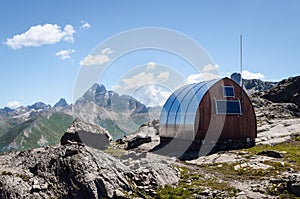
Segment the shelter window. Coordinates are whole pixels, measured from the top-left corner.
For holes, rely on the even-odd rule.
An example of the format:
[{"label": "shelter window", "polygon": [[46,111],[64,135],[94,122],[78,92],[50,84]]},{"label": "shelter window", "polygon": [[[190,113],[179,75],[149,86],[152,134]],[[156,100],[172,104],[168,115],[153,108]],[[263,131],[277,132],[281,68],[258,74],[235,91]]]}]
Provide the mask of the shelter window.
[{"label": "shelter window", "polygon": [[240,100],[215,100],[216,109],[216,113],[217,115],[224,114],[230,114],[235,115],[242,114],[241,111],[241,109]]},{"label": "shelter window", "polygon": [[222,87],[223,93],[223,97],[235,97],[234,88],[233,86],[224,86]]}]

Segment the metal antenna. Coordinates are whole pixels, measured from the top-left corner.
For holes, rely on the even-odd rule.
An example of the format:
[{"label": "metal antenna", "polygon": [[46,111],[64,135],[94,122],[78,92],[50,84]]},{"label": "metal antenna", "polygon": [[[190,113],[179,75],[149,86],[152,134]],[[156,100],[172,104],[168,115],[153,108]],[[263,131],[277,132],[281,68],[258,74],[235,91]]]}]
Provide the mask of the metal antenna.
[{"label": "metal antenna", "polygon": [[240,81],[242,89],[241,96],[242,100],[241,98],[241,106],[242,104],[241,108],[242,110],[241,112],[243,113],[244,95],[243,86],[244,81],[243,83],[242,72],[243,63],[242,60],[242,46],[243,48],[242,43],[242,35],[240,35],[240,75],[241,79]]},{"label": "metal antenna", "polygon": [[243,65],[242,60],[242,35],[240,35],[240,77],[241,75],[240,86],[244,87],[243,86],[242,75],[242,63]]}]

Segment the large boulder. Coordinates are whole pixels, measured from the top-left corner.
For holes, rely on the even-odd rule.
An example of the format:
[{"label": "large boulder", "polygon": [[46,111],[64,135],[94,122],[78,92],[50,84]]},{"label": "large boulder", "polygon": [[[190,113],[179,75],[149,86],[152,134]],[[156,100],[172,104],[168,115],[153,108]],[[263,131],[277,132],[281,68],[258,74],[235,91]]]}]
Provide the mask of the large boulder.
[{"label": "large boulder", "polygon": [[149,122],[140,126],[140,128],[135,132],[131,134],[125,136],[121,139],[119,141],[123,143],[125,143],[125,149],[129,150],[130,149],[136,149],[139,151],[149,151],[155,147],[157,145],[158,145],[160,140],[158,131],[159,125],[159,120],[154,120],[151,122]]},{"label": "large boulder", "polygon": [[153,194],[158,187],[162,187],[168,184],[175,184],[179,181],[178,170],[172,164],[171,159],[169,160],[164,157],[157,157],[152,154],[146,154],[143,156],[133,159],[129,157],[120,159],[115,158],[108,154],[94,148],[75,143],[65,145],[53,145],[48,147],[20,152],[12,152],[0,156],[0,199],[35,198],[76,198],[80,199],[87,198],[93,199],[100,198],[132,198],[136,196],[142,197],[145,192],[149,195]]},{"label": "large boulder", "polygon": [[62,145],[69,144],[67,143],[74,142],[83,143],[83,144],[99,149],[106,149],[112,139],[112,137],[109,132],[105,129],[99,126],[88,123],[83,121],[78,118],[76,118],[73,122],[68,128],[65,133],[60,140]]}]

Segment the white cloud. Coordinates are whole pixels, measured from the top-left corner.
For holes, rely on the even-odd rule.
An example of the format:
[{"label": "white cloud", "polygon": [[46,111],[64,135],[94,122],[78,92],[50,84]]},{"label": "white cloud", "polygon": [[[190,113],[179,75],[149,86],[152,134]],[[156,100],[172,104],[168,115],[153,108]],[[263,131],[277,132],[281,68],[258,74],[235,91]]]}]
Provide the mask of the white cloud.
[{"label": "white cloud", "polygon": [[150,70],[154,69],[156,65],[156,63],[152,61],[147,63],[147,68],[146,69],[147,71]]},{"label": "white cloud", "polygon": [[114,51],[113,50],[109,48],[104,48],[106,49],[101,50],[101,54],[106,55],[112,54]]},{"label": "white cloud", "polygon": [[208,80],[220,78],[220,75],[218,73],[218,67],[220,66],[216,65],[208,64],[203,67],[202,72],[194,74],[189,75],[186,79],[185,84],[190,84],[197,83],[202,81],[206,81]]},{"label": "white cloud", "polygon": [[146,86],[139,89],[134,93],[134,96],[147,106],[163,106],[168,97],[171,95],[171,92],[164,90],[159,86],[157,85],[146,85]]},{"label": "white cloud", "polygon": [[196,74],[193,74],[188,76],[186,80],[187,85],[188,84],[197,83],[201,81],[203,81],[203,75],[200,73]]},{"label": "white cloud", "polygon": [[198,82],[210,80],[220,78],[220,75],[218,74],[206,72],[202,73],[200,73],[189,75],[186,80],[185,83],[189,84],[198,83]]},{"label": "white cloud", "polygon": [[163,72],[158,75],[155,80],[157,82],[164,82],[168,80],[169,76],[169,72],[167,71],[168,72]]},{"label": "white cloud", "polygon": [[165,101],[169,98],[172,93],[171,92],[161,91],[160,90],[160,94],[163,99],[160,104],[161,106],[164,105]]},{"label": "white cloud", "polygon": [[158,105],[163,106],[168,97],[171,95],[171,92],[167,92],[162,90],[161,88],[154,85],[150,85],[143,96],[146,98],[141,100],[148,106],[156,106]]},{"label": "white cloud", "polygon": [[157,75],[156,75],[152,73],[142,72],[132,76],[131,77],[123,78],[120,84],[118,84],[115,86],[113,88],[120,93],[126,93],[126,92],[135,90],[145,85],[156,84],[160,84],[164,82],[168,81],[169,77],[169,73],[167,70],[166,72],[162,72]]},{"label": "white cloud", "polygon": [[80,65],[84,66],[88,66],[97,65],[103,64],[110,61],[110,59],[108,56],[104,55],[99,54],[101,55],[97,55],[93,56],[94,55],[88,55],[84,60],[80,61]]},{"label": "white cloud", "polygon": [[89,29],[91,26],[88,22],[82,21],[81,22],[82,26],[81,24],[80,29],[85,30],[85,29]]},{"label": "white cloud", "polygon": [[56,53],[55,55],[59,57],[63,60],[67,59],[71,59],[71,54],[75,52],[75,50],[73,49],[70,49],[66,50],[62,50]]},{"label": "white cloud", "polygon": [[264,78],[264,75],[260,73],[253,73],[249,71],[245,70],[243,70],[242,73],[242,78],[245,79],[260,79]]},{"label": "white cloud", "polygon": [[45,25],[40,25],[32,26],[25,32],[21,34],[14,35],[12,38],[9,38],[3,43],[13,49],[18,49],[24,47],[36,47],[49,44],[54,44],[60,42],[61,40],[69,42],[74,42],[74,38],[73,36],[75,32],[75,31],[72,25],[66,25],[62,31],[61,27],[56,24],[43,24]]},{"label": "white cloud", "polygon": [[142,85],[147,85],[145,84],[153,83],[154,81],[154,75],[152,73],[148,73],[142,72],[138,74],[133,76],[130,78],[125,78],[121,81],[123,82],[121,87],[123,87],[123,89],[133,89],[138,88]]},{"label": "white cloud", "polygon": [[110,61],[110,57],[109,59],[108,55],[113,53],[113,49],[112,51],[110,48],[106,48],[102,50],[101,49],[101,53],[97,55],[88,55],[87,57],[80,61],[80,65],[82,66],[86,66],[99,65],[106,63]]},{"label": "white cloud", "polygon": [[209,64],[205,66],[204,65],[203,71],[206,72],[213,71],[217,71],[218,69],[218,65],[213,65]]},{"label": "white cloud", "polygon": [[63,36],[63,40],[68,42],[72,42],[70,43],[74,42],[74,38],[73,35],[75,32],[75,31],[72,25],[66,25],[62,33],[64,34],[62,34]]},{"label": "white cloud", "polygon": [[13,100],[15,101],[8,102],[6,105],[6,107],[13,109],[17,108],[22,105],[21,104],[19,101]]}]

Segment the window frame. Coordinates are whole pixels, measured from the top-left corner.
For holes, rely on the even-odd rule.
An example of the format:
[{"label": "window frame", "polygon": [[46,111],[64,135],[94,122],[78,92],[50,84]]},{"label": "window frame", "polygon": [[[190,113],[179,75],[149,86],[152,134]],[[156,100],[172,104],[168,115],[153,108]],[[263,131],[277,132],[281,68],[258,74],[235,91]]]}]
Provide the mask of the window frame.
[{"label": "window frame", "polygon": [[[235,100],[219,100],[215,99],[214,102],[215,100],[215,109],[216,115],[242,115],[242,111],[241,102],[239,99]],[[219,112],[218,109],[218,103],[217,103],[218,101],[222,101],[229,102],[227,101],[232,102],[238,102],[239,108],[239,113],[232,113],[234,112],[230,113],[227,113],[227,108],[225,113],[223,112]]]},{"label": "window frame", "polygon": [[[233,98],[235,97],[235,91],[234,86],[230,85],[225,85],[227,86],[223,85],[222,88],[222,90],[223,98],[230,97],[234,97]],[[227,88],[232,88],[233,94],[232,96],[230,95],[225,95],[226,93],[225,89]]]}]

